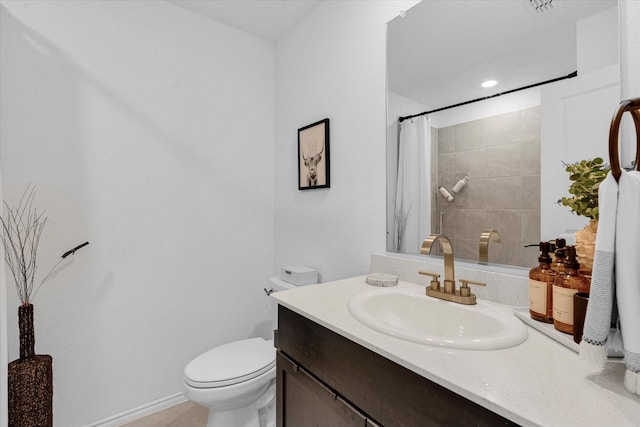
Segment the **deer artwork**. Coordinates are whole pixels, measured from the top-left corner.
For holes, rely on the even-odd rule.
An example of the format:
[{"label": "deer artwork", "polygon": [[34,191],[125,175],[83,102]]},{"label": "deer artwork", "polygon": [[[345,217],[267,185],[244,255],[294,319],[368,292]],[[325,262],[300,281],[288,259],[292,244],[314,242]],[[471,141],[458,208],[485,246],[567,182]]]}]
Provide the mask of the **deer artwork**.
[{"label": "deer artwork", "polygon": [[[306,180],[308,186],[314,186],[318,185],[317,165],[321,160],[324,149],[324,145],[323,143],[321,150],[316,154],[306,157],[302,148],[301,152],[304,163],[308,170]],[[314,152],[317,148],[315,143],[309,148],[311,148],[310,152]]]}]

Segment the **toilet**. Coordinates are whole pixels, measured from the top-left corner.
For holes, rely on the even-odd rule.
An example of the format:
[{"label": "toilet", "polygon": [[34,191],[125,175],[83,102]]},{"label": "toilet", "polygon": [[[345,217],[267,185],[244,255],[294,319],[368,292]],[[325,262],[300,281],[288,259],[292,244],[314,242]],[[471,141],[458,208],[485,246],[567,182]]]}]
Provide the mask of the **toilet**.
[{"label": "toilet", "polygon": [[[185,366],[183,388],[184,394],[188,399],[202,406],[209,408],[207,427],[275,427],[275,398],[276,352],[273,341],[258,337],[236,341],[221,345],[198,356]],[[269,280],[270,290],[264,289],[268,293],[296,288],[296,286],[274,277]],[[272,299],[274,328],[277,328],[277,303]]]}]

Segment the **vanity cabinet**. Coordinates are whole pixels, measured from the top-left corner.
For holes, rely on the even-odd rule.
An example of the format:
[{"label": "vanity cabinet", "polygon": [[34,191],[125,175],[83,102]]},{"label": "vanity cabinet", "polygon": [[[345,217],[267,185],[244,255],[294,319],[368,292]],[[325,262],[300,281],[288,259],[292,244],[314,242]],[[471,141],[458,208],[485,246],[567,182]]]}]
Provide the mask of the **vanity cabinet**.
[{"label": "vanity cabinet", "polygon": [[366,415],[350,404],[341,396],[327,386],[304,368],[300,366],[281,352],[277,352],[278,380],[279,387],[287,392],[278,395],[279,401],[284,403],[280,406],[282,416],[278,417],[278,426],[324,426],[339,427],[362,426],[379,426],[374,422],[367,418]]},{"label": "vanity cabinet", "polygon": [[281,305],[278,309],[278,329],[276,337],[277,357],[277,427],[339,427],[362,426],[366,427],[383,426],[389,427],[462,426],[511,426],[516,424],[485,408],[407,369]]}]

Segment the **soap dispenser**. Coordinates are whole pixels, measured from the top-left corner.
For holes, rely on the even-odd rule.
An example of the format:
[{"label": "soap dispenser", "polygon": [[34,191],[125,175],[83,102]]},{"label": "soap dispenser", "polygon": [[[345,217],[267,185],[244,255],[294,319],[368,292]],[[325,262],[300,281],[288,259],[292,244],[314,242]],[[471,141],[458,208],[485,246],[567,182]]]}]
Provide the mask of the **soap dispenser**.
[{"label": "soap dispenser", "polygon": [[554,254],[555,252],[555,258],[551,265],[551,269],[555,271],[559,275],[564,272],[564,266],[566,258],[566,240],[561,238],[555,239],[555,244],[556,248]]},{"label": "soap dispenser", "polygon": [[557,274],[551,267],[552,260],[549,254],[550,246],[550,242],[540,242],[540,255],[538,259],[539,265],[531,269],[529,273],[529,293],[530,315],[532,319],[548,323],[553,323],[553,312],[552,303],[554,282]]},{"label": "soap dispenser", "polygon": [[574,330],[573,311],[573,298],[575,293],[582,292],[589,292],[590,288],[590,280],[586,277],[580,274],[578,270],[580,266],[577,258],[574,246],[566,246],[567,257],[564,266],[564,272],[556,277],[553,289],[553,316],[555,329],[568,334],[573,334]]}]

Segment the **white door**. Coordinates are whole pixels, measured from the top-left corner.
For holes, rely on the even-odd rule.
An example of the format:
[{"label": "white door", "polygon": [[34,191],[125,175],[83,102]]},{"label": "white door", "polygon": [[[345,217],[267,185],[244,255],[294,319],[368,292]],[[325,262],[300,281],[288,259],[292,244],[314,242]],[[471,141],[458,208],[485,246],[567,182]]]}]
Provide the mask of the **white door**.
[{"label": "white door", "polygon": [[608,163],[608,138],[611,119],[620,101],[619,74],[619,64],[611,66],[543,87],[541,93],[541,240],[548,240],[556,238],[565,231],[582,229],[587,223],[588,219],[571,213],[570,209],[556,203],[563,196],[568,196],[569,176],[561,162],[572,163],[585,159],[601,157]]}]

